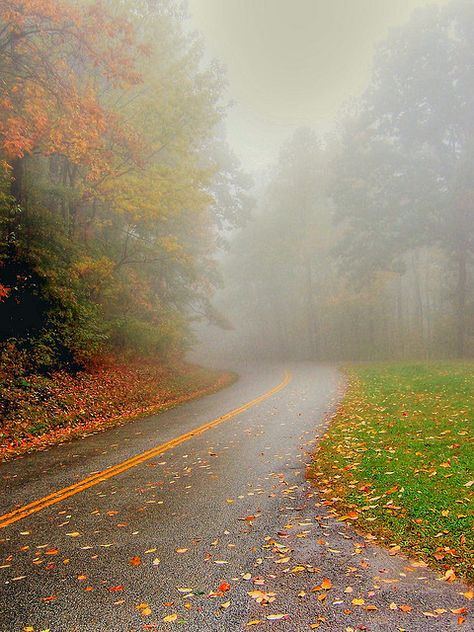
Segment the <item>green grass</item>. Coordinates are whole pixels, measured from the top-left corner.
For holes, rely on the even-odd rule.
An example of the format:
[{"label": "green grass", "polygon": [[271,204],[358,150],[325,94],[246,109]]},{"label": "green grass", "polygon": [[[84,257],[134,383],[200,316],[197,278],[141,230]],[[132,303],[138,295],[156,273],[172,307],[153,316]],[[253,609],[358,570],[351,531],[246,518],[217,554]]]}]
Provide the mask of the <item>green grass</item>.
[{"label": "green grass", "polygon": [[348,371],[350,381],[346,396],[316,453],[312,475],[324,495],[327,505],[356,517],[357,527],[370,532],[386,543],[400,545],[407,553],[416,554],[441,570],[454,569],[458,576],[474,580],[474,517],[472,507],[474,485],[466,486],[474,477],[474,363],[443,362],[418,364],[376,364],[352,367]]}]

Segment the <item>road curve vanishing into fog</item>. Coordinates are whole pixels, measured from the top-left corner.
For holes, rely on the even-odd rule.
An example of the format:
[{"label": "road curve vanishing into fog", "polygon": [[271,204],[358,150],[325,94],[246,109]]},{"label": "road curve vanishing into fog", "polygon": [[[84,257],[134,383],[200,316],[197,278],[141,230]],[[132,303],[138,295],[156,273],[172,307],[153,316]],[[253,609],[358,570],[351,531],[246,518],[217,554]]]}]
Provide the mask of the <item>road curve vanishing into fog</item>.
[{"label": "road curve vanishing into fog", "polygon": [[[230,388],[166,412],[0,465],[0,632],[100,632],[183,629],[202,632],[250,629],[308,630],[317,625],[326,630],[365,629],[375,631],[459,630],[456,617],[449,611],[466,605],[461,584],[446,584],[425,568],[371,545],[348,526],[327,515],[316,493],[305,480],[305,468],[315,441],[340,395],[343,380],[335,368],[308,363],[285,366],[255,366],[240,370],[241,379]],[[322,579],[329,579],[333,587],[320,591]],[[409,604],[412,609],[404,613],[393,605]]]}]

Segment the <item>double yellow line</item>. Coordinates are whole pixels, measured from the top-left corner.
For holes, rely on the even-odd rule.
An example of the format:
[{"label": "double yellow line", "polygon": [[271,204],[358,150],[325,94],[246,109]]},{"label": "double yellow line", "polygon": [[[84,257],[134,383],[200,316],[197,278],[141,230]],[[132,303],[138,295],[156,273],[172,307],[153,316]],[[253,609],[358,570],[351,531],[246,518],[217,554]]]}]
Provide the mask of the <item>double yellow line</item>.
[{"label": "double yellow line", "polygon": [[269,398],[287,386],[291,380],[291,374],[286,371],[282,382],[273,388],[258,397],[227,413],[189,432],[122,462],[103,471],[90,476],[76,483],[1,516],[0,517],[0,529],[8,526],[48,507],[62,501],[91,487],[101,483],[167,451],[189,440],[202,434],[224,422],[242,413]]}]

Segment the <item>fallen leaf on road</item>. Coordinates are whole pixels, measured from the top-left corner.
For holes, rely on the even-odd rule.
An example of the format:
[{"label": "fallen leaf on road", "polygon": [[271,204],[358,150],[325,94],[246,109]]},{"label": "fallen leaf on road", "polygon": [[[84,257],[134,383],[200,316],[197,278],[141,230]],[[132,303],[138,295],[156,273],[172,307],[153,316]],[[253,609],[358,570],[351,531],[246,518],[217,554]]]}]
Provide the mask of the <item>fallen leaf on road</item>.
[{"label": "fallen leaf on road", "polygon": [[151,615],[152,611],[148,604],[146,603],[140,603],[140,604],[136,606],[136,608],[143,616],[147,616]]},{"label": "fallen leaf on road", "polygon": [[262,605],[271,603],[275,601],[276,595],[275,593],[268,593],[258,590],[248,592],[248,595],[258,603]]},{"label": "fallen leaf on road", "polygon": [[174,613],[164,617],[163,620],[165,622],[173,622],[177,620],[178,616],[176,613]]}]

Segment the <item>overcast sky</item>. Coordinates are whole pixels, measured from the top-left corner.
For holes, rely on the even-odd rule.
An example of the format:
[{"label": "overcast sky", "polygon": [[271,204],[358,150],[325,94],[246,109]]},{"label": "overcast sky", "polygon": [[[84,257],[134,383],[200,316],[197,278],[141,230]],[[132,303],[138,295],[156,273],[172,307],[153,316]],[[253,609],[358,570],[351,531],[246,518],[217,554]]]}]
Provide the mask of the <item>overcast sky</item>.
[{"label": "overcast sky", "polygon": [[244,168],[250,171],[259,170],[275,160],[280,145],[297,126],[308,125],[322,133],[330,131],[343,104],[363,91],[369,80],[374,48],[388,33],[390,28],[404,23],[416,7],[447,0],[189,0],[192,25],[203,34],[208,55],[221,61],[226,68],[229,82],[229,97],[234,103],[228,117],[228,139]]}]

